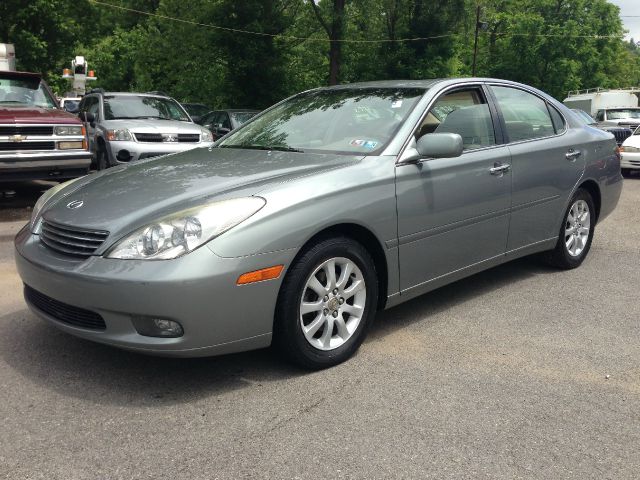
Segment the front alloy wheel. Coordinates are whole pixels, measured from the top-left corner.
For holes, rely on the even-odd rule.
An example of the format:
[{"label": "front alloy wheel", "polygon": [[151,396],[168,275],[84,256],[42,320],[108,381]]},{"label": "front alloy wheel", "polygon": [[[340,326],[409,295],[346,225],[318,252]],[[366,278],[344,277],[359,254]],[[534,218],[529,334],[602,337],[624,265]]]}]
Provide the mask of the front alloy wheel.
[{"label": "front alloy wheel", "polygon": [[359,243],[349,238],[341,236],[323,239],[305,249],[287,271],[278,297],[274,327],[274,345],[292,361],[306,368],[316,369],[329,367],[345,361],[356,351],[366,336],[367,330],[375,314],[378,292],[378,282],[374,262],[368,251]]},{"label": "front alloy wheel", "polygon": [[300,324],[305,337],[312,346],[320,350],[333,350],[343,345],[353,335],[361,321],[367,299],[366,283],[362,272],[354,262],[344,257],[335,257],[324,261],[308,278],[303,293],[300,306]]}]

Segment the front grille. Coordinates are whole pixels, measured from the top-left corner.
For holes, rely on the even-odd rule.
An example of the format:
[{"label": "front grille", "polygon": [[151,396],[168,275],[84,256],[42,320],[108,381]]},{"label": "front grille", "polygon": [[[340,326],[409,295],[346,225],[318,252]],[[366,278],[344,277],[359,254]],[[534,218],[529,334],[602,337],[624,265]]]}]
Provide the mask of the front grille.
[{"label": "front grille", "polygon": [[42,225],[40,236],[42,243],[51,249],[64,254],[73,256],[86,258],[92,255],[103,244],[110,232],[105,231],[81,229],[73,227],[60,225],[45,221]]},{"label": "front grille", "polygon": [[53,135],[53,126],[0,126],[0,135],[34,135],[49,136]]},{"label": "front grille", "polygon": [[36,142],[0,142],[0,151],[22,151],[45,150],[55,150],[55,142],[41,141]]},{"label": "front grille", "polygon": [[178,134],[178,141],[181,142],[188,142],[195,143],[199,142],[200,138],[200,134]]},{"label": "front grille", "polygon": [[102,317],[97,313],[77,307],[72,306],[59,301],[45,295],[26,285],[24,285],[24,298],[32,305],[39,310],[59,321],[72,326],[95,330],[106,330],[106,325]]},{"label": "front grille", "polygon": [[135,136],[138,142],[162,142],[163,140],[162,134],[156,133],[134,133]]},{"label": "front grille", "polygon": [[[165,141],[163,134],[159,133],[134,133],[135,137],[138,142],[155,142],[160,143]],[[174,137],[174,141],[189,143],[196,143],[200,141],[200,134],[169,134]]]},{"label": "front grille", "polygon": [[616,141],[619,145],[623,143],[632,133],[632,131],[628,129],[615,129],[610,132],[614,134]]}]

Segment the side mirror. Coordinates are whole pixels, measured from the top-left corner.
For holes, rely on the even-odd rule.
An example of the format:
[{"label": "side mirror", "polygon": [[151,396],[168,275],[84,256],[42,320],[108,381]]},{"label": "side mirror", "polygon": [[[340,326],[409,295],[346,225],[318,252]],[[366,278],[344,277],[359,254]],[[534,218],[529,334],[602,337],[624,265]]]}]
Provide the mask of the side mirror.
[{"label": "side mirror", "polygon": [[463,151],[463,142],[462,138],[459,134],[451,133],[433,133],[424,135],[418,139],[416,146],[416,150],[422,158],[450,158],[459,157]]},{"label": "side mirror", "polygon": [[79,111],[78,105],[77,104],[67,103],[64,106],[64,110],[68,112],[68,113],[77,114]]},{"label": "side mirror", "polygon": [[217,134],[221,136],[223,136],[230,132],[231,130],[228,128],[220,127],[216,129]]},{"label": "side mirror", "polygon": [[90,112],[82,111],[79,116],[82,121],[88,123],[93,124],[95,121],[95,116],[94,114]]}]

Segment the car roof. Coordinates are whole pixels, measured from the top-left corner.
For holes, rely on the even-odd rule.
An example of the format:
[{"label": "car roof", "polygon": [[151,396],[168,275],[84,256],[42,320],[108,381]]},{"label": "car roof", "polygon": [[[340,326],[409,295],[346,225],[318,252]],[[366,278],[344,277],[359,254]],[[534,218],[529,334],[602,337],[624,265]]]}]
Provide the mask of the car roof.
[{"label": "car roof", "polygon": [[87,94],[88,95],[97,94],[105,96],[143,96],[147,97],[166,98],[170,99],[172,98],[164,95],[153,94],[141,92],[105,92],[99,91],[97,92],[93,91]]}]

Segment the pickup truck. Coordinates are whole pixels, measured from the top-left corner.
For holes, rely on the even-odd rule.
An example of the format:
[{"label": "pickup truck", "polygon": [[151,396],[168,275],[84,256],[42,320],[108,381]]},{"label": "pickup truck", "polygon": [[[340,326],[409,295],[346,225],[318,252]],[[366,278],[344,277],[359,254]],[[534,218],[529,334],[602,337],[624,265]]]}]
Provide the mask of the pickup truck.
[{"label": "pickup truck", "polygon": [[91,162],[91,154],[88,150],[85,128],[79,118],[58,108],[54,95],[39,74],[13,71],[0,71],[0,182],[7,181],[41,179],[60,180],[81,176],[88,173]]}]

